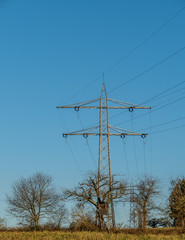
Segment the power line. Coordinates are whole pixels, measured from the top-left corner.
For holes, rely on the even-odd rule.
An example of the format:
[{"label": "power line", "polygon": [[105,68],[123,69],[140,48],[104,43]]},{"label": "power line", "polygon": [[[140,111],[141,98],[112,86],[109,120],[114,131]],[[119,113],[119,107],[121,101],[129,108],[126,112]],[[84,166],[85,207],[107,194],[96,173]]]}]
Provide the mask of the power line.
[{"label": "power line", "polygon": [[170,55],[159,62],[153,65],[144,71],[134,77],[133,77],[130,79],[119,85],[108,92],[109,93],[110,93],[118,89],[131,82],[142,76],[147,73],[151,71],[163,63],[167,61],[175,56],[179,53],[183,51],[185,48],[185,46],[183,47]]},{"label": "power line", "polygon": [[185,99],[185,96],[184,96],[180,98],[179,98],[164,105],[160,107],[153,110],[154,111],[152,112],[157,111],[166,107],[172,104],[182,100]]},{"label": "power line", "polygon": [[[185,119],[185,115],[184,117],[181,117],[170,121],[155,125],[150,127],[151,128],[153,129],[154,128],[166,125],[171,123]],[[141,129],[144,130],[150,129],[148,128],[144,128],[146,129]],[[141,131],[141,130],[137,130],[140,131]]]},{"label": "power line", "polygon": [[71,147],[68,141],[67,140],[67,144],[71,153],[72,156],[75,162],[77,167],[81,174],[82,174],[82,172],[81,168],[80,168],[74,153],[73,152]]},{"label": "power line", "polygon": [[[155,112],[164,108],[172,104],[182,100],[185,99],[185,96],[182,97],[177,99],[173,101],[171,101],[171,102],[164,105],[153,110],[152,112]],[[145,114],[141,114],[133,118],[136,119],[142,117],[150,113],[143,113]],[[130,122],[130,120],[125,120],[127,121],[118,122],[120,123],[115,124],[116,126],[121,124],[124,123]]]},{"label": "power line", "polygon": [[[138,162],[136,149],[135,138],[133,138],[134,153],[135,163],[136,161],[136,165],[137,177],[139,175],[138,168]],[[132,131],[134,131],[134,125],[133,118],[134,120],[133,112],[131,113],[132,115],[131,114],[132,127]]]},{"label": "power line", "polygon": [[117,62],[111,66],[105,71],[104,72],[106,73],[110,71],[118,65],[129,56],[132,54],[139,48],[143,45],[154,36],[159,32],[166,26],[182,12],[184,11],[185,7],[184,7],[181,9],[172,16],[165,22],[161,25],[160,25],[158,29],[157,29],[153,32],[137,45],[124,56]]},{"label": "power line", "polygon": [[96,82],[101,78],[102,78],[102,75],[99,75],[97,78],[90,83],[86,85],[86,86],[82,88],[78,91],[72,95],[72,96],[65,100],[62,104],[66,103],[67,102],[73,98],[78,95],[82,92],[88,88]]},{"label": "power line", "polygon": [[[70,151],[76,165],[80,173],[82,173],[82,171],[78,163],[74,153],[68,141],[67,140],[66,138],[66,142]],[[58,111],[59,114],[61,119],[63,122],[65,128],[68,132],[68,128],[66,122],[65,122],[63,117],[61,113]],[[74,146],[74,143],[73,144]]]},{"label": "power line", "polygon": [[[185,83],[185,80],[182,81],[167,89],[157,94],[143,102],[144,103],[150,102],[154,100],[158,97],[162,95],[167,92],[168,92],[173,89]],[[181,90],[184,89],[183,87]]]},{"label": "power line", "polygon": [[126,143],[123,141],[125,141],[123,138],[122,142],[123,144],[124,154],[126,165],[128,177],[129,180],[130,178],[129,168],[127,156],[126,147],[125,148]]},{"label": "power line", "polygon": [[[146,100],[139,104],[140,105],[154,101],[160,100],[162,98],[166,97],[183,90],[185,89],[185,87],[179,89],[168,94],[164,95],[166,93],[181,85],[185,83],[185,80],[182,81],[165,90],[159,93],[158,93],[152,97]],[[127,112],[127,111],[128,110],[124,111],[109,117],[109,119],[111,119],[119,116]],[[98,123],[97,121],[96,123],[89,125],[86,127],[91,127],[99,124]],[[118,125],[122,123],[130,121],[130,120],[126,121],[116,124]],[[143,113],[145,114],[138,115],[140,116],[144,116],[147,114]]]},{"label": "power line", "polygon": [[[154,101],[158,100],[162,98],[170,95],[180,91],[184,89],[185,89],[185,88],[182,88],[166,95],[164,97],[163,94],[164,94],[183,84],[185,83],[185,80],[184,80],[180,82],[165,90],[161,92],[146,100],[139,104],[140,105],[148,103]],[[114,118],[123,114],[128,111],[123,111],[123,112],[116,114],[110,117],[110,119]],[[158,97],[160,98],[157,98]]]},{"label": "power line", "polygon": [[168,131],[180,128],[185,127],[185,123],[184,125],[182,125],[170,128],[158,131],[155,132],[151,132],[151,134],[154,134]]},{"label": "power line", "polygon": [[[181,117],[170,121],[155,125],[150,127],[151,129],[162,126],[172,123],[178,121],[185,119],[185,115],[184,117]],[[185,127],[185,124],[178,126],[176,126],[171,128],[160,130],[161,131],[152,132],[149,134],[154,134],[162,132],[169,131],[171,130],[180,128]],[[145,129],[136,130],[139,131],[146,130],[150,128],[143,128]]]},{"label": "power line", "polygon": [[92,150],[88,141],[88,139],[86,139],[86,143],[88,147],[92,160],[95,167],[96,168],[97,167],[96,164],[95,158]]},{"label": "power line", "polygon": [[[87,137],[86,139],[86,143],[88,147],[92,160],[95,167],[96,169],[96,163],[94,155],[92,150],[90,146]],[[82,128],[84,129],[84,125],[81,118],[79,114],[79,112],[77,112],[77,116],[80,122]]]},{"label": "power line", "polygon": [[[152,105],[152,108],[155,108],[155,112],[158,108],[159,110],[161,105],[162,109],[164,105],[165,106],[169,104],[170,104],[170,103],[182,98],[182,100],[184,96],[185,98],[185,93],[184,92],[180,94],[178,94],[178,96],[173,97],[169,99],[165,99],[165,100],[161,102],[160,100],[160,106],[159,104],[159,103],[158,103],[154,105]],[[157,98],[156,101],[158,100]]]},{"label": "power line", "polygon": [[[161,99],[169,96],[179,92],[185,89],[185,87],[172,92],[157,98],[150,101],[151,102],[151,101],[157,101]],[[184,94],[184,91],[183,94],[182,93],[180,95],[183,95]],[[179,95],[178,95],[179,96]],[[169,100],[168,101],[169,101]]]},{"label": "power line", "polygon": [[[184,7],[181,9],[173,15],[165,22],[161,25],[160,24],[159,28],[154,31],[142,41],[138,44],[124,56],[114,64],[107,68],[104,72],[104,73],[108,73],[109,72],[118,65],[129,56],[132,54],[139,48],[143,45],[154,36],[159,32],[165,27],[179,15],[184,11],[185,7]],[[62,104],[63,104],[70,100],[74,97],[78,95],[82,92],[88,88],[93,84],[100,79],[101,79],[102,75],[99,75],[97,78],[75,93],[70,97],[63,102]]]}]

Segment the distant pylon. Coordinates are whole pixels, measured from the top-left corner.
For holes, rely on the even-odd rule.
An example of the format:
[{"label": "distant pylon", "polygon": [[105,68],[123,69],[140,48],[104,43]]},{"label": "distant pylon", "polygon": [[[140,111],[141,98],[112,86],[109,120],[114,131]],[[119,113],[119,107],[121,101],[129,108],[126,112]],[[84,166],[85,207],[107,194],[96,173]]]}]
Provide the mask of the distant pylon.
[{"label": "distant pylon", "polygon": [[[94,136],[99,136],[99,147],[98,170],[98,196],[97,202],[99,205],[99,215],[106,216],[107,227],[115,227],[115,221],[114,206],[112,196],[112,182],[113,182],[111,170],[110,145],[109,136],[119,136],[123,138],[128,135],[133,136],[139,136],[144,137],[148,134],[144,133],[138,133],[124,129],[109,125],[109,109],[129,109],[129,111],[133,111],[135,109],[151,109],[148,107],[119,101],[108,98],[107,95],[104,79],[103,80],[103,84],[100,98],[95,99],[88,101],[78,103],[64,106],[57,106],[57,108],[74,108],[76,112],[82,109],[100,109],[99,118],[99,126],[96,126],[69,133],[63,133],[63,136],[66,137],[69,135],[81,135],[86,138],[91,135]],[[100,187],[101,177],[105,177],[108,183]],[[102,193],[105,192],[109,192],[106,202],[104,203]],[[115,106],[109,105],[109,102],[118,104]],[[99,105],[90,105],[99,101]]]}]

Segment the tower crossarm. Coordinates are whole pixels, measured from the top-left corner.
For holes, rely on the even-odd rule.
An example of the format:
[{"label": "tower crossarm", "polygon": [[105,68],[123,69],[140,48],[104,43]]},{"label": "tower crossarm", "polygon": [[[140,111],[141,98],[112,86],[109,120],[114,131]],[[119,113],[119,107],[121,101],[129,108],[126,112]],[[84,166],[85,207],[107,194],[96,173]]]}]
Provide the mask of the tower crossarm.
[{"label": "tower crossarm", "polygon": [[100,98],[97,98],[92,100],[76,103],[68,105],[60,106],[55,107],[58,108],[74,108],[75,110],[78,109],[79,111],[79,108],[93,108],[96,106],[92,107],[94,106],[85,106],[92,103],[94,103],[100,100]]},{"label": "tower crossarm", "polygon": [[68,133],[63,133],[63,137],[67,137],[69,135],[82,135],[86,134],[84,135],[89,134],[93,131],[99,128],[99,126],[95,126],[93,127],[92,127],[80,130]]},{"label": "tower crossarm", "polygon": [[[106,133],[108,132],[101,133],[102,136],[108,136],[106,135],[115,136],[119,136],[123,137],[128,136],[137,136],[146,137],[147,134],[145,133],[139,133],[116,127],[112,126],[109,126],[109,128],[116,132],[110,133],[112,132]],[[99,128],[99,126],[94,126],[96,127],[93,127],[76,131],[67,133],[63,133],[63,137],[67,137],[69,135],[80,135],[85,137],[86,139],[89,136],[100,136],[100,133],[98,132],[92,132],[95,130]]]},{"label": "tower crossarm", "polygon": [[99,108],[104,109],[108,109],[106,108],[111,109],[151,109],[147,107],[131,106],[107,106],[109,107],[104,106],[100,107],[101,106],[87,106],[73,105],[69,105],[67,106],[57,106],[57,108],[73,108],[78,111],[80,109],[101,109]]},{"label": "tower crossarm", "polygon": [[151,107],[144,106],[136,104],[128,103],[129,102],[124,102],[117,100],[113,100],[115,99],[108,98],[109,101],[115,103],[124,107],[125,108],[132,109],[130,108],[135,109],[151,109]]},{"label": "tower crossarm", "polygon": [[[122,137],[127,136],[138,136],[145,137],[149,134],[143,133],[144,134],[140,133],[131,133],[122,132],[118,133],[103,133],[100,135],[105,136],[118,136]],[[86,132],[82,133],[63,133],[63,137],[67,137],[69,135],[81,135],[85,137],[85,138],[91,135],[92,136],[98,136],[101,134],[97,133],[91,133]]]},{"label": "tower crossarm", "polygon": [[98,98],[91,100],[72,104],[69,105],[59,106],[55,107],[57,108],[67,108],[71,109],[72,108],[76,110],[77,111],[79,111],[79,109],[112,109],[130,109],[128,110],[133,111],[133,109],[151,109],[151,107],[149,107],[133,104],[127,102],[123,102],[121,101],[115,100],[108,98],[107,99],[112,102],[118,104],[118,106],[107,106],[109,105],[101,106],[97,105],[97,106],[90,105],[90,104],[95,103],[100,101],[100,98]]},{"label": "tower crossarm", "polygon": [[145,137],[149,134],[145,133],[140,133],[132,131],[131,131],[124,129],[113,126],[109,126],[109,128],[113,130],[121,136],[123,136],[123,137],[128,135],[133,136],[138,136]]}]

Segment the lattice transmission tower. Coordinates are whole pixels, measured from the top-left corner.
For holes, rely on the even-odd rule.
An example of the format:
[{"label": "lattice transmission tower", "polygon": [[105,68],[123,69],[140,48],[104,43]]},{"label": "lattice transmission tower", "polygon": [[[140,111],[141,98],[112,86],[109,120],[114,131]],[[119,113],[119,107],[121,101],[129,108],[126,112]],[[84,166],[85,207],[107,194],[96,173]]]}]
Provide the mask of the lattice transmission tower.
[{"label": "lattice transmission tower", "polygon": [[[110,142],[109,140],[110,136],[120,136],[121,138],[125,138],[125,136],[137,136],[146,137],[147,133],[139,133],[116,127],[109,124],[109,109],[128,109],[131,113],[135,109],[149,109],[151,108],[139,105],[133,104],[111,99],[107,97],[107,94],[104,79],[100,97],[92,100],[63,106],[57,106],[57,108],[72,108],[76,110],[74,111],[79,111],[81,109],[99,109],[99,125],[85,129],[68,133],[63,133],[63,137],[67,137],[69,135],[81,135],[86,138],[91,135],[94,136],[99,136],[99,146],[98,169],[98,197],[97,202],[99,211],[99,215],[107,219],[106,220],[107,227],[115,227],[115,221],[114,206],[112,198],[112,176],[111,169],[110,146]],[[107,183],[102,187],[100,183],[103,176],[107,179]],[[103,199],[102,192],[109,192],[109,196],[107,198],[105,202]],[[109,102],[114,103],[116,106],[109,105]],[[100,103],[96,104],[93,103]]]}]

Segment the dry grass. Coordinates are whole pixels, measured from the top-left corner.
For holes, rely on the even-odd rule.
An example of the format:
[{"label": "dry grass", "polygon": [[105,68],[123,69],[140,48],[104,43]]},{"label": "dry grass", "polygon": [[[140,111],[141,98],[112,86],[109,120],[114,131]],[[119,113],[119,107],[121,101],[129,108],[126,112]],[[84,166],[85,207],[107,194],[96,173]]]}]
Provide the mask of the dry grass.
[{"label": "dry grass", "polygon": [[115,234],[115,233],[95,232],[64,232],[60,231],[52,232],[45,231],[41,232],[20,232],[17,231],[13,232],[0,232],[0,240],[72,240],[103,240],[107,240],[105,239],[112,240],[161,240],[165,239],[170,240],[180,240],[185,239],[185,234],[179,235],[166,235],[166,236],[162,234],[155,235],[151,234],[143,235],[134,235],[121,233]]}]

